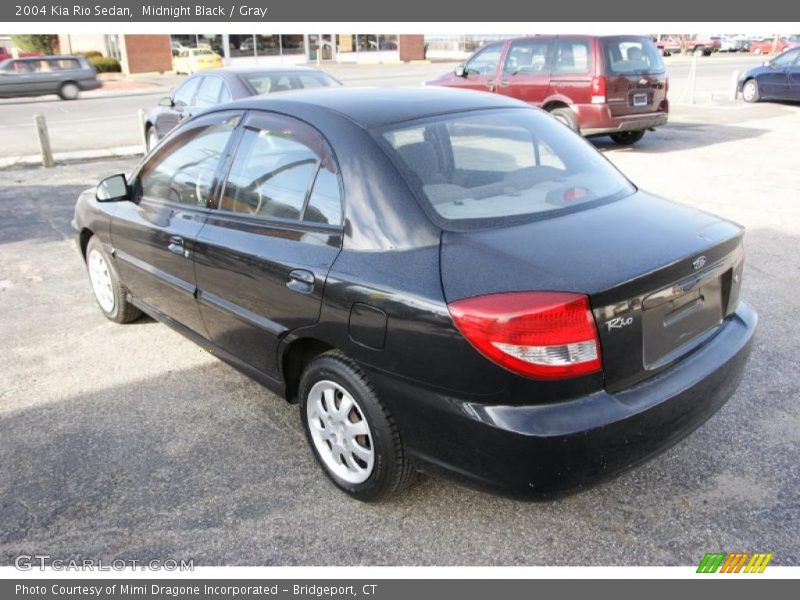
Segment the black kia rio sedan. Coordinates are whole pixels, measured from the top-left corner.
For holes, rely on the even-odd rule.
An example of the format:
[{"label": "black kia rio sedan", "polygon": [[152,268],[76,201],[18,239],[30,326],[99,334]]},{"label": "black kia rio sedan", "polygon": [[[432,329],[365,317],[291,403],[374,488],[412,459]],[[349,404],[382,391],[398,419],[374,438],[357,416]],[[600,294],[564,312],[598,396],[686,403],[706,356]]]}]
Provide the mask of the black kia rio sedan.
[{"label": "black kia rio sedan", "polygon": [[726,402],[739,383],[756,326],[756,314],[739,298],[743,264],[743,228],[721,218],[641,192],[587,142],[542,111],[501,96],[447,89],[383,90],[337,88],[254,98],[213,108],[180,124],[128,177],[115,174],[78,198],[74,224],[97,302],[108,319],[124,324],[147,312],[298,405],[309,444],[323,470],[337,486],[360,500],[376,500],[401,490],[417,469],[438,471],[508,493],[544,498],[579,488],[641,462],[692,432]]}]

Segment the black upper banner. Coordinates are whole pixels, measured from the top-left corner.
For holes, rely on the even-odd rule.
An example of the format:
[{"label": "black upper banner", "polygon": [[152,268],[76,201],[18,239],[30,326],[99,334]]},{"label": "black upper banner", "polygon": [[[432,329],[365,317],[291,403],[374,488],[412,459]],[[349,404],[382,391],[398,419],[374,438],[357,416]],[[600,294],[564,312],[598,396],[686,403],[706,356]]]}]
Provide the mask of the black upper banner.
[{"label": "black upper banner", "polygon": [[760,0],[756,2],[737,0],[670,0],[666,2],[643,2],[639,0],[574,0],[570,2],[526,2],[518,0],[493,0],[489,3],[418,0],[251,0],[158,0],[151,2],[128,0],[11,0],[0,3],[0,22],[13,23],[74,22],[241,22],[567,22],[787,22],[800,21],[800,3],[784,0]]}]

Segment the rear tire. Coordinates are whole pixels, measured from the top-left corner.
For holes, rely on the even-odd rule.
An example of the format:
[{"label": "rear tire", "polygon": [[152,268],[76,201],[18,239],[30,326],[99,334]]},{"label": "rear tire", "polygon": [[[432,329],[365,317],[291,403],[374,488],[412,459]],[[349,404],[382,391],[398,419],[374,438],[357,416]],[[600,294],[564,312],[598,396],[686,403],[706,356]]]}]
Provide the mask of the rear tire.
[{"label": "rear tire", "polygon": [[567,107],[558,107],[549,111],[554,118],[574,131],[579,131],[579,126],[577,117],[574,111]]},{"label": "rear tire", "polygon": [[744,84],[742,90],[742,94],[744,101],[750,103],[754,103],[759,102],[760,98],[760,93],[756,79],[748,79]]},{"label": "rear tire", "polygon": [[627,146],[632,145],[642,139],[645,134],[645,130],[640,130],[638,131],[629,131],[610,134],[611,139],[618,145],[625,145]]},{"label": "rear tire", "polygon": [[73,82],[64,82],[60,87],[59,91],[59,95],[62,100],[73,100],[77,98],[81,89]]},{"label": "rear tire", "polygon": [[127,300],[128,293],[107,253],[96,236],[91,236],[86,248],[86,263],[94,296],[103,314],[110,320],[120,324],[132,322],[142,316],[142,312]]},{"label": "rear tire", "polygon": [[305,369],[299,385],[299,408],[304,430],[317,462],[332,482],[340,489],[355,499],[367,502],[380,501],[400,492],[411,482],[414,471],[412,463],[405,452],[399,431],[389,411],[380,399],[366,375],[357,364],[338,351],[331,351],[318,356]]}]

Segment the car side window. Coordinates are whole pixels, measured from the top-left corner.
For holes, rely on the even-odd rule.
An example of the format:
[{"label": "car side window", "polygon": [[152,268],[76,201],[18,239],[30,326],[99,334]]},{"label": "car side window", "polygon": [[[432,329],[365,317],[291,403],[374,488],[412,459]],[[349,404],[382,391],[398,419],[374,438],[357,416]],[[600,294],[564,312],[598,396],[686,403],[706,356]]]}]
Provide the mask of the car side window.
[{"label": "car side window", "polygon": [[212,106],[218,104],[223,82],[219,77],[212,76],[208,76],[203,78],[195,98],[194,105],[200,107]]},{"label": "car side window", "polygon": [[239,119],[238,115],[233,116],[229,114],[213,115],[199,121],[193,126],[182,131],[156,152],[142,167],[136,179],[135,198],[147,198],[176,203],[202,207],[207,206],[220,163]]},{"label": "car side window", "polygon": [[339,224],[341,220],[341,204],[338,174],[332,154],[326,143],[316,131],[301,123],[281,117],[265,116],[245,125],[219,204],[221,210],[263,217],[306,221],[318,223]]},{"label": "car side window", "polygon": [[548,63],[549,52],[551,45],[550,40],[542,39],[531,39],[512,42],[502,71],[506,75],[519,75],[543,73],[549,71],[550,66]]},{"label": "car side window", "polygon": [[59,59],[57,62],[59,68],[63,70],[75,70],[81,68],[79,61],[75,59]]},{"label": "car side window", "polygon": [[553,69],[553,73],[584,73],[589,71],[590,61],[590,50],[588,42],[583,40],[578,40],[560,39],[557,41],[555,62]]},{"label": "car side window", "polygon": [[783,55],[778,56],[772,60],[772,65],[778,67],[788,67],[794,64],[796,60],[800,54],[800,48],[792,51],[785,52]]},{"label": "car side window", "polygon": [[465,73],[468,75],[489,75],[494,74],[502,52],[503,44],[497,44],[488,46],[481,50],[470,59],[465,66]]},{"label": "car side window", "polygon": [[199,77],[189,79],[180,86],[175,92],[173,96],[173,102],[178,106],[183,106],[190,105],[197,90],[198,86],[203,78]]}]

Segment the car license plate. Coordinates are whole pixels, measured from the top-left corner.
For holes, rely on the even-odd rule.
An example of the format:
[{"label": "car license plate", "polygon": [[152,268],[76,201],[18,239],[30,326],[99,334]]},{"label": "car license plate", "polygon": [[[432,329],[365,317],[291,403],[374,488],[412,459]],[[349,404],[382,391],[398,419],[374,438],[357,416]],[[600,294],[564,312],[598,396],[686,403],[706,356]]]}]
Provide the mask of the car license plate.
[{"label": "car license plate", "polygon": [[638,93],[633,95],[633,106],[637,107],[640,106],[646,106],[648,103],[648,93]]}]

